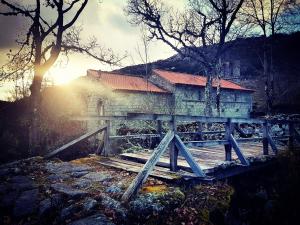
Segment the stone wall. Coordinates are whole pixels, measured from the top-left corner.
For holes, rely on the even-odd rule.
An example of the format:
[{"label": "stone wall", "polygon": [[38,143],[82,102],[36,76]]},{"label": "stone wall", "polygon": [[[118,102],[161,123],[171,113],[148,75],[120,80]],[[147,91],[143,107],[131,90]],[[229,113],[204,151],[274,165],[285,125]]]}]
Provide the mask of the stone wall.
[{"label": "stone wall", "polygon": [[[118,91],[113,91],[104,95],[102,94],[93,94],[89,99],[88,108],[87,112],[88,116],[97,116],[101,115],[112,116],[125,116],[129,113],[144,113],[167,114],[172,114],[172,108],[173,110],[172,101],[172,94],[168,93],[160,93],[140,92]],[[111,121],[111,134],[116,134],[116,130],[121,126],[127,126],[132,127],[136,129],[137,123],[133,121]],[[102,124],[100,121],[88,121],[87,128],[91,130]],[[138,125],[143,126],[142,122]]]},{"label": "stone wall", "polygon": [[[175,93],[175,111],[177,115],[191,115],[195,116],[200,115],[204,115],[205,100],[205,96],[204,87],[191,86],[185,85],[177,85]],[[252,98],[250,92],[230,90],[223,89],[221,92],[221,108],[220,116],[229,117],[249,117],[249,115],[252,110]],[[217,112],[215,101],[214,101],[213,106],[213,116],[219,116]],[[213,100],[216,99],[215,94],[216,96],[215,89],[213,92]]]}]

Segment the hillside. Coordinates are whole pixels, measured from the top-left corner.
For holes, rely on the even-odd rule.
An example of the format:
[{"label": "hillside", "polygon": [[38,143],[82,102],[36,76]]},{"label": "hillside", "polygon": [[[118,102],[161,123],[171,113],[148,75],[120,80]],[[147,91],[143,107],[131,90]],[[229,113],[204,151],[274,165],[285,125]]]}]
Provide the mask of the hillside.
[{"label": "hillside", "polygon": [[[300,111],[300,104],[298,100],[300,97],[300,82],[299,78],[300,72],[299,56],[300,48],[300,31],[289,35],[285,34],[279,34],[274,37],[273,58],[274,71],[275,101],[274,109],[278,112],[296,112]],[[262,37],[254,37],[250,38],[237,39],[226,44],[231,46],[224,56],[223,61],[229,63],[238,62],[238,66],[240,71],[240,83],[246,86],[246,87],[255,89],[256,93],[254,95],[254,105],[256,111],[264,111],[264,85],[266,78],[262,76],[263,69],[262,65],[263,49],[263,41]],[[185,72],[193,74],[204,74],[202,67],[189,58],[183,58],[178,55],[175,55],[171,57],[163,60],[156,61],[150,64],[149,68],[155,68],[180,72]],[[145,74],[145,65],[142,64],[122,68],[118,72],[130,74],[136,74],[140,75]],[[266,42],[270,45],[270,37]],[[270,57],[270,52],[268,52],[268,57]]]}]

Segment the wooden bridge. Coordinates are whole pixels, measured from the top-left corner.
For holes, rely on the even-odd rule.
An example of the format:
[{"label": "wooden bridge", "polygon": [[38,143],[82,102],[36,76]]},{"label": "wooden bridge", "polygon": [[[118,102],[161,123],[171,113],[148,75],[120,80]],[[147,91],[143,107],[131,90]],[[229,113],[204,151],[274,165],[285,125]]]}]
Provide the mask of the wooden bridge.
[{"label": "wooden bridge", "polygon": [[[261,167],[271,163],[278,153],[287,149],[293,149],[296,141],[300,142],[300,137],[299,133],[295,127],[300,121],[284,120],[250,119],[252,118],[235,118],[167,115],[147,114],[130,113],[125,116],[113,116],[79,117],[73,119],[78,120],[105,120],[105,125],[95,130],[84,135],[52,152],[44,157],[48,158],[52,157],[71,146],[100,132],[104,132],[104,141],[98,148],[96,152],[105,156],[99,162],[103,165],[138,173],[136,177],[124,194],[122,198],[126,202],[138,191],[149,175],[158,178],[171,181],[176,181],[182,179],[195,179],[205,181],[210,181],[216,179],[222,179],[228,177]],[[157,147],[153,150],[146,150],[135,153],[124,153],[118,156],[108,157],[110,150],[110,142],[115,139],[141,138],[143,137],[158,138],[161,140]],[[111,120],[144,120],[157,122],[157,134],[142,134],[118,136],[109,136]],[[255,124],[261,127],[262,131],[260,137],[250,138],[239,126],[239,124]],[[277,136],[271,136],[269,129],[272,124],[286,124],[288,127],[288,134]],[[182,122],[196,122],[199,129],[195,132],[177,132],[177,124]],[[214,123],[223,124],[225,130],[213,131],[203,131],[203,124],[212,124]],[[203,140],[203,136],[212,133],[224,133],[224,139],[220,140]],[[162,122],[168,122],[169,128],[168,133],[163,133]],[[185,135],[195,135],[198,138],[188,141],[183,141]],[[238,133],[240,137],[236,137],[235,133]]]}]

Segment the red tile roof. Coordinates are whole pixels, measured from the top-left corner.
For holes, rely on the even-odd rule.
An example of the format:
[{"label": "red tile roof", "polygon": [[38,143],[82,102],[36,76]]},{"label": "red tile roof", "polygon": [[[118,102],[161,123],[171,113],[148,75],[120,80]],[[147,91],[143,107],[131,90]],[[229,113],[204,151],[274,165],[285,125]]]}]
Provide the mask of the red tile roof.
[{"label": "red tile roof", "polygon": [[[154,72],[161,77],[169,81],[170,83],[175,84],[195,85],[198,86],[205,86],[207,78],[203,76],[193,75],[185,73],[182,73],[167,71],[156,69],[155,68]],[[235,83],[225,80],[221,79],[221,88],[227,89],[231,89],[245,91],[253,91],[253,90],[245,88]],[[217,83],[215,79],[213,82],[213,87],[217,87]]]},{"label": "red tile roof", "polygon": [[138,91],[147,92],[147,91],[151,92],[162,93],[167,93],[169,92],[165,90],[158,87],[150,82],[148,82],[144,79],[140,77],[126,75],[100,71],[92,70],[88,70],[88,75],[91,76],[98,78],[103,82],[103,84],[113,89],[114,90],[121,90]]}]

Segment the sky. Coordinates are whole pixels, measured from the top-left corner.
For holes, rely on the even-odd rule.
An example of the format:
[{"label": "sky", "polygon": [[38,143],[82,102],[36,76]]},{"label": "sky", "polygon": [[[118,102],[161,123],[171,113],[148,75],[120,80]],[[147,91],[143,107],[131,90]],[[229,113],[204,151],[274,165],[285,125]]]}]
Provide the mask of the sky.
[{"label": "sky", "polygon": [[[138,46],[142,49],[141,32],[141,28],[134,26],[128,22],[128,18],[124,11],[127,0],[90,0],[88,4],[77,21],[76,25],[83,26],[82,39],[85,40],[92,36],[96,37],[101,45],[107,48],[111,48],[116,54],[121,56],[128,55],[121,63],[122,67],[130,65],[142,63],[141,58],[138,53]],[[76,54],[70,56],[68,62],[62,59],[58,60],[56,66],[50,70],[48,76],[52,76],[56,84],[64,83],[77,77],[86,75],[87,69],[108,70],[117,69],[101,64],[97,61],[88,57]],[[0,36],[0,65],[3,65],[7,60],[6,54],[12,49],[16,48],[16,40],[20,31],[26,27],[23,17],[8,17],[0,16],[0,25],[2,32]],[[154,61],[172,56],[175,52],[163,43],[158,41],[152,41],[148,47],[149,61]],[[8,91],[12,86],[11,84],[2,84],[0,87],[0,99],[6,99],[9,94]],[[184,0],[165,0],[166,3],[180,9],[184,9]]]}]

